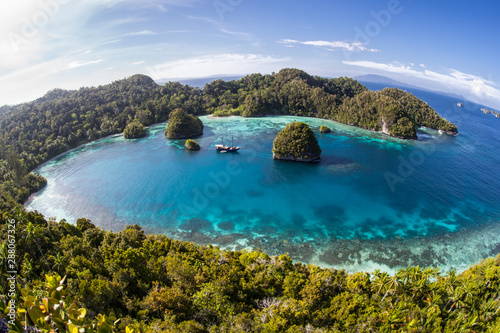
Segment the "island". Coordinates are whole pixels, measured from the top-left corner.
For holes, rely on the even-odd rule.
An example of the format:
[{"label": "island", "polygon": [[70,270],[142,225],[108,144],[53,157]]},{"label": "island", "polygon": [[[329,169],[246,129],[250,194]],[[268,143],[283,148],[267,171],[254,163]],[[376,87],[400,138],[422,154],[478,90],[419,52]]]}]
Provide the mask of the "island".
[{"label": "island", "polygon": [[125,139],[132,139],[141,138],[145,136],[146,134],[146,129],[144,125],[137,119],[134,119],[133,121],[126,126],[123,135]]},{"label": "island", "polygon": [[189,139],[187,139],[185,145],[185,146],[188,150],[195,151],[199,151],[201,149],[199,144],[195,140]]},{"label": "island", "polygon": [[251,74],[235,81],[216,80],[206,85],[203,90],[207,101],[211,101],[206,106],[209,113],[218,116],[240,115],[246,117],[273,115],[289,115],[313,117],[327,119],[349,125],[380,132],[396,138],[417,140],[417,127],[424,127],[440,130],[448,134],[455,135],[458,131],[456,126],[440,116],[429,105],[412,94],[397,88],[386,88],[379,91],[371,91],[354,79],[343,77],[331,79],[311,75],[299,69],[286,68],[272,75]]},{"label": "island", "polygon": [[496,111],[488,109],[489,108],[481,108],[481,112],[482,110],[484,114],[491,114],[495,116],[496,118],[500,118],[500,113]]},{"label": "island", "polygon": [[199,118],[188,113],[182,109],[176,109],[171,112],[169,116],[169,121],[165,133],[168,139],[181,139],[194,137],[203,134],[203,129],[204,127],[202,122]]},{"label": "island", "polygon": [[330,133],[331,131],[331,130],[328,126],[324,125],[321,125],[319,131],[321,133]]},{"label": "island", "polygon": [[282,160],[302,162],[319,162],[321,155],[321,149],[315,136],[314,132],[310,129],[308,125],[302,122],[294,122],[290,123],[282,130],[277,135],[273,142],[273,159]]},{"label": "island", "polygon": [[[11,207],[16,203],[23,203],[39,187],[28,178],[28,173],[57,155],[86,143],[111,135],[125,132],[125,128],[135,119],[145,126],[166,122],[170,117],[171,128],[166,132],[173,138],[189,138],[203,133],[203,125],[196,116],[211,114],[222,115],[235,115],[253,117],[271,115],[305,116],[331,120],[405,139],[417,139],[416,132],[418,127],[425,127],[452,134],[457,134],[457,127],[437,114],[429,105],[412,94],[396,88],[386,88],[379,91],[370,91],[358,81],[348,77],[328,78],[310,75],[300,69],[286,68],[272,74],[251,74],[231,81],[215,80],[200,88],[171,81],[160,86],[148,76],[139,74],[96,87],[84,87],[77,90],[54,89],[32,102],[0,107],[0,161],[0,168],[15,181],[1,188],[0,207]],[[172,126],[179,111],[185,121]]]},{"label": "island", "polygon": [[[137,75],[102,86],[71,91],[55,89],[35,101],[0,108],[0,212],[3,218],[0,234],[3,257],[3,276],[7,276],[7,259],[12,254],[16,260],[11,269],[21,268],[15,280],[1,279],[2,290],[12,292],[12,298],[3,297],[0,302],[0,329],[8,332],[7,321],[12,320],[12,331],[68,331],[133,332],[164,331],[179,332],[254,331],[258,332],[353,331],[387,332],[392,331],[458,331],[499,332],[500,323],[498,294],[500,277],[500,256],[489,258],[461,273],[452,270],[443,274],[436,268],[407,267],[390,274],[381,271],[349,273],[342,269],[322,268],[281,253],[283,247],[277,247],[272,256],[258,250],[229,250],[172,239],[162,234],[147,235],[139,225],[126,226],[122,231],[108,231],[84,218],[70,221],[47,218],[37,211],[26,211],[21,204],[47,182],[42,176],[30,171],[59,154],[88,142],[113,134],[121,134],[134,118],[145,126],[166,121],[175,109],[180,108],[193,115],[221,112],[249,112],[243,115],[284,114],[307,114],[375,130],[385,129],[390,136],[394,126],[406,117],[411,133],[415,125],[456,132],[456,127],[442,118],[423,102],[398,89],[371,93],[354,80],[345,78],[329,79],[308,76],[295,70],[271,75],[253,74],[236,81],[217,80],[201,89],[173,82],[160,86],[147,76]],[[339,255],[350,253],[343,243],[338,243]],[[430,249],[423,260],[433,260]],[[362,242],[355,246],[364,250]]]}]

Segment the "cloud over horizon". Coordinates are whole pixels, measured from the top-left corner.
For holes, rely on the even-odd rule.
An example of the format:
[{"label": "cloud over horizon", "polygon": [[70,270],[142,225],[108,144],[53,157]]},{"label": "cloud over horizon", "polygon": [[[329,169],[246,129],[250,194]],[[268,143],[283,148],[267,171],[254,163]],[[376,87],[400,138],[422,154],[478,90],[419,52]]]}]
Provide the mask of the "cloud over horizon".
[{"label": "cloud over horizon", "polygon": [[367,48],[364,43],[357,41],[325,41],[321,40],[313,41],[301,41],[290,39],[282,39],[276,42],[282,44],[288,47],[292,47],[297,44],[318,47],[331,51],[364,52],[381,52],[376,49]]},{"label": "cloud over horizon", "polygon": [[447,69],[447,73],[441,73],[427,69],[425,65],[420,64],[418,68],[411,66],[396,64],[379,63],[370,61],[342,61],[345,65],[361,67],[388,73],[392,73],[424,81],[429,81],[438,84],[449,92],[460,94],[474,102],[483,104],[488,103],[495,103],[495,107],[500,108],[500,90],[495,87],[493,82],[476,75],[464,73],[454,69]]},{"label": "cloud over horizon", "polygon": [[287,57],[275,57],[267,55],[257,54],[218,54],[212,55],[196,57],[166,62],[152,67],[148,67],[148,73],[154,80],[169,79],[192,78],[210,77],[217,75],[236,75],[253,73],[258,72],[270,72],[280,70],[283,64],[292,61]]}]

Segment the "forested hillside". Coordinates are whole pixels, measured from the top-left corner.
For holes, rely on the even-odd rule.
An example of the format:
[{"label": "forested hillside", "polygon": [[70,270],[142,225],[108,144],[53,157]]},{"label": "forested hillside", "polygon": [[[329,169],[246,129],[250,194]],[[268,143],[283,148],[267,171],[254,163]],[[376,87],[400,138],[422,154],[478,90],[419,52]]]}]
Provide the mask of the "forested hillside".
[{"label": "forested hillside", "polygon": [[[97,228],[91,221],[81,218],[75,224],[50,220],[35,212],[26,212],[20,204],[33,192],[45,184],[45,179],[28,172],[58,154],[91,140],[121,132],[131,123],[138,127],[168,120],[171,111],[181,109],[195,115],[206,114],[256,116],[271,114],[288,114],[321,117],[406,138],[414,138],[416,126],[425,126],[455,133],[456,127],[440,117],[425,103],[410,94],[394,88],[373,93],[354,80],[346,78],[328,79],[314,77],[296,69],[285,69],[274,75],[253,74],[236,81],[217,80],[200,89],[175,83],[159,86],[146,76],[138,75],[103,86],[72,91],[54,90],[34,102],[0,108],[0,209],[3,215],[0,221],[1,298],[0,309],[4,316],[9,313],[8,296],[12,289],[18,317],[11,331],[34,331],[33,326],[42,331],[101,332],[448,332],[500,332],[500,257],[491,258],[461,274],[411,267],[391,275],[382,272],[349,274],[343,271],[296,263],[287,255],[271,257],[259,251],[224,251],[209,245],[201,245],[169,239],[161,235],[145,235],[139,226],[130,226],[117,234]],[[15,243],[16,287],[6,277],[11,276],[9,234]],[[0,330],[4,329],[8,316],[0,324]]]},{"label": "forested hillside", "polygon": [[457,127],[442,118],[424,102],[410,94],[395,88],[385,89],[379,92],[369,91],[357,81],[349,78],[328,79],[310,75],[298,69],[284,69],[273,75],[252,74],[237,80],[229,81],[215,80],[201,89],[173,82],[160,86],[147,76],[137,75],[102,86],[69,91],[58,89],[49,92],[43,97],[32,102],[19,105],[2,107],[0,113],[0,210],[9,209],[27,199],[30,194],[45,185],[44,179],[28,172],[57,155],[79,145],[111,134],[122,133],[128,124],[136,122],[146,126],[167,120],[171,111],[178,108],[195,115],[205,114],[254,116],[273,115],[291,115],[321,117],[403,138],[415,139],[417,125],[457,133]]},{"label": "forested hillside", "polygon": [[[0,227],[1,238],[7,240],[8,226],[14,224],[17,256],[17,288],[24,290],[14,296],[18,314],[17,323],[21,333],[24,325],[50,329],[60,327],[59,331],[84,332],[154,332],[492,332],[500,332],[500,256],[488,259],[459,275],[453,272],[441,273],[436,269],[413,267],[390,274],[381,272],[349,274],[343,271],[296,263],[287,255],[270,257],[259,251],[224,251],[214,247],[173,240],[161,235],[145,235],[139,226],[130,226],[118,233],[109,232],[95,227],[89,220],[79,219],[76,225],[46,220],[42,215],[20,211],[4,215]],[[8,247],[5,242],[0,246],[2,278],[0,282],[2,301],[6,301],[10,285],[7,279]],[[9,308],[1,302],[0,310]],[[22,309],[28,310],[26,318]]]}]

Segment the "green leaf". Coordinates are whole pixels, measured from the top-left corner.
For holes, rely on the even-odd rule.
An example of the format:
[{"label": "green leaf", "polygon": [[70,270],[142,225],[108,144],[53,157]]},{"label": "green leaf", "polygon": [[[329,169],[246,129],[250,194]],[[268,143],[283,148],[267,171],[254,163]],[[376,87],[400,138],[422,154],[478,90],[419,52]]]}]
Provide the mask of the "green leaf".
[{"label": "green leaf", "polygon": [[85,308],[81,308],[77,311],[79,312],[78,319],[80,320],[84,319],[87,313],[87,310]]},{"label": "green leaf", "polygon": [[74,325],[73,323],[69,323],[68,326],[69,332],[72,333],[78,333],[79,331],[79,330],[78,326]]},{"label": "green leaf", "polygon": [[39,307],[34,305],[28,308],[28,314],[30,318],[33,322],[35,322],[43,316],[43,314]]},{"label": "green leaf", "polygon": [[97,333],[112,333],[112,330],[113,332],[112,326],[105,322],[104,322],[100,324],[97,331],[99,332]]}]

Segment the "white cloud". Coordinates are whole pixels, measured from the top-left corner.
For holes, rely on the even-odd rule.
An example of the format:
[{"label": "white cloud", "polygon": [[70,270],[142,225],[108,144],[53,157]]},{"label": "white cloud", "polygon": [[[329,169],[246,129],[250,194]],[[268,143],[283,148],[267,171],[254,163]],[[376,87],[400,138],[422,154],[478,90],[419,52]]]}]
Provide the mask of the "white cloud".
[{"label": "white cloud", "polygon": [[[109,83],[125,76],[135,74],[137,68],[121,68],[110,72],[110,68],[103,68],[99,65],[91,70],[85,67],[85,65],[93,65],[89,62],[80,61],[75,62],[68,58],[63,57],[43,62],[40,62],[34,65],[21,68],[0,76],[0,105],[11,104],[9,105],[30,101],[42,96],[48,91],[55,88],[72,89],[77,89],[83,86],[96,86]],[[98,61],[92,61],[94,64]]]},{"label": "white cloud", "polygon": [[236,75],[260,72],[268,73],[279,70],[282,66],[282,64],[291,60],[287,57],[278,58],[259,54],[217,54],[219,55],[204,56],[172,61],[148,68],[149,73],[155,80],[164,79],[194,78],[201,77],[208,77],[216,75]]},{"label": "white cloud", "polygon": [[146,62],[144,61],[139,61],[137,62],[131,63],[131,65],[138,65],[143,64]]},{"label": "white cloud", "polygon": [[143,31],[133,32],[126,34],[128,36],[137,36],[152,35],[156,35],[158,34],[150,30],[141,30]]},{"label": "white cloud", "polygon": [[148,21],[148,19],[147,18],[131,17],[126,17],[128,18],[124,18],[116,19],[106,22],[106,26],[110,27],[114,27],[129,24],[138,23]]},{"label": "white cloud", "polygon": [[2,88],[0,91],[0,105],[9,104],[14,104],[28,101],[43,96],[49,90],[58,86],[54,77],[59,75],[61,68],[66,68],[68,65],[64,59],[58,59],[52,61],[42,62],[32,66],[26,67],[16,70],[4,75],[0,75],[0,85]]},{"label": "white cloud", "polygon": [[217,26],[221,26],[221,22],[217,20],[211,18],[198,16],[187,15],[183,16],[185,17],[192,20],[203,21],[210,24]]},{"label": "white cloud", "polygon": [[[191,6],[203,0],[89,0],[81,1],[59,0],[21,0],[19,1],[0,1],[0,8],[0,69],[14,70],[23,66],[30,66],[41,60],[47,60],[47,55],[57,51],[59,57],[63,51],[69,53],[76,51],[74,49],[88,42],[101,44],[108,39],[113,33],[110,28],[132,23],[144,22],[151,19],[135,16],[143,12],[137,9],[147,8],[157,11],[164,11],[173,6]],[[108,21],[98,21],[89,26],[88,22],[117,7],[127,9],[130,13],[123,17]],[[148,29],[136,32],[131,32],[130,37],[156,34]]]},{"label": "white cloud", "polygon": [[291,39],[282,39],[277,42],[285,46],[290,47],[296,44],[312,46],[323,48],[332,51],[345,51],[352,52],[356,51],[361,52],[380,52],[376,49],[367,48],[363,43],[355,41],[324,41],[320,40],[316,41],[299,41]]},{"label": "white cloud", "polygon": [[131,7],[138,7],[143,8],[145,7],[150,8],[154,8],[158,9],[162,11],[167,11],[169,5],[174,6],[189,7],[196,3],[203,1],[201,0],[88,0],[85,2],[92,3],[99,3],[111,7],[119,5],[123,5]]},{"label": "white cloud", "polygon": [[25,20],[30,20],[37,11],[41,9],[39,4],[37,0],[25,0],[23,1],[2,1],[0,4],[0,35],[4,36],[22,26],[25,22]]},{"label": "white cloud", "polygon": [[396,74],[413,78],[420,80],[437,84],[445,91],[460,94],[469,99],[475,102],[483,104],[488,103],[494,103],[496,108],[500,106],[500,90],[494,87],[494,82],[482,78],[476,75],[464,73],[454,69],[447,69],[448,73],[441,73],[425,69],[425,66],[419,65],[423,69],[418,69],[411,66],[389,64],[366,61],[342,61],[346,65],[362,67]]},{"label": "white cloud", "polygon": [[230,30],[225,27],[227,25],[221,20],[217,20],[210,18],[197,16],[185,15],[184,17],[188,19],[193,20],[205,22],[211,25],[220,32],[232,38],[244,41],[250,42],[254,47],[258,47],[260,45],[259,41],[253,34],[245,32],[235,31]]},{"label": "white cloud", "polygon": [[73,61],[68,64],[66,69],[72,69],[84,66],[95,64],[97,64],[105,60],[101,59],[98,59],[98,60],[89,61],[83,62],[85,61]]},{"label": "white cloud", "polygon": [[222,28],[220,28],[219,31],[242,40],[249,40],[254,39],[253,35],[249,33],[243,32],[232,31]]}]

